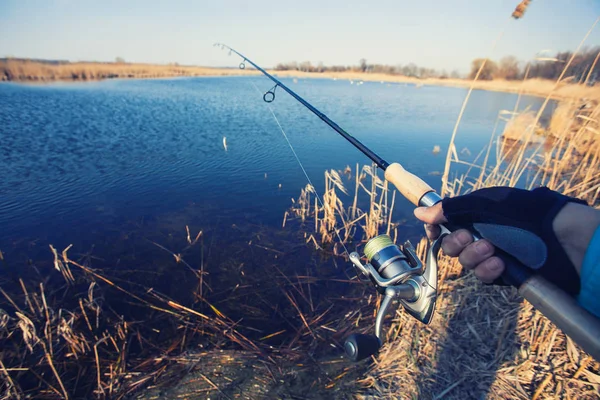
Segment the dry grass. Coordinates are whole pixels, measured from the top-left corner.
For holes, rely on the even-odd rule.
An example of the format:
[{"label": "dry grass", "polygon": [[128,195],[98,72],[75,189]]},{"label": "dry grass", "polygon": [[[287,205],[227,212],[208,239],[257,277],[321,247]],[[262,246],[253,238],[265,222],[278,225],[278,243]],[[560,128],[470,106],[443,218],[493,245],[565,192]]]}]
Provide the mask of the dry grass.
[{"label": "dry grass", "polygon": [[75,80],[80,81],[119,78],[156,78],[190,76],[254,75],[258,72],[249,70],[230,69],[189,66],[117,63],[103,63],[81,62],[61,64],[49,64],[31,61],[9,60],[0,62],[0,81],[44,81]]},{"label": "dry grass", "polygon": [[[322,245],[333,245],[333,255],[339,255],[343,253],[337,246],[353,242],[358,237],[360,241],[364,242],[378,235],[382,229],[396,238],[398,234],[397,228],[399,224],[392,222],[392,214],[396,195],[395,190],[390,190],[387,181],[381,179],[377,174],[377,167],[364,165],[360,171],[357,163],[355,177],[352,176],[352,170],[348,165],[344,171],[329,170],[325,172],[325,190],[321,197],[323,204],[318,203],[314,188],[309,185],[302,189],[298,200],[294,200],[290,211],[285,213],[283,227],[290,220],[298,219],[304,226],[306,241],[314,244],[317,249]],[[337,191],[341,192],[350,197],[341,176],[346,176],[354,185],[352,205],[345,207]],[[369,206],[368,211],[363,211],[357,206],[360,196]],[[315,236],[319,237],[318,241]]]},{"label": "dry grass", "polygon": [[[151,357],[143,359],[144,351],[133,357],[129,352],[134,343],[156,349],[163,344],[165,355],[175,348],[183,348],[196,332],[205,337],[216,337],[230,341],[246,351],[258,354],[262,351],[255,342],[249,339],[236,328],[237,323],[231,320],[199,295],[196,300],[209,304],[211,311],[208,316],[191,305],[183,305],[149,288],[137,293],[127,289],[80,262],[72,260],[67,253],[70,246],[59,255],[50,245],[54,258],[54,265],[63,277],[65,286],[53,289],[50,294],[42,281],[36,285],[19,278],[21,293],[12,289],[12,296],[0,287],[2,314],[0,328],[1,370],[6,378],[0,385],[7,398],[24,398],[34,394],[36,398],[68,398],[85,393],[96,398],[120,398],[155,380],[166,368],[167,361]],[[174,335],[166,345],[144,337],[143,331],[151,328],[157,322],[149,317],[143,321],[129,322],[122,316],[103,306],[106,289],[119,293],[127,300],[163,318],[171,319],[183,334]],[[202,232],[192,241],[186,226],[188,243],[179,254],[171,253],[175,260],[188,266],[198,280],[199,286],[204,286],[201,273],[187,264],[180,254],[197,244]],[[73,288],[87,285],[87,289],[82,296]],[[66,295],[75,290],[75,296]],[[141,323],[149,325],[142,329]]]},{"label": "dry grass", "polygon": [[594,399],[598,397],[600,380],[599,365],[538,312],[520,298],[514,289],[483,286],[473,275],[465,276],[456,262],[447,259],[441,262],[437,314],[430,326],[424,326],[400,310],[387,333],[388,340],[367,376],[361,383],[383,398],[395,399],[436,398],[455,399],[478,398],[501,399],[511,398],[518,399]]},{"label": "dry grass", "polygon": [[[223,398],[253,398],[251,394],[277,398],[294,393],[310,393],[320,398],[346,398],[363,366],[341,363],[342,342],[355,323],[372,320],[372,304],[348,308],[349,299],[365,297],[365,288],[349,278],[334,263],[298,263],[298,258],[306,261],[314,256],[306,246],[296,243],[301,236],[298,232],[284,233],[255,226],[247,236],[234,225],[226,231],[227,246],[212,245],[214,232],[209,232],[211,246],[204,248],[205,231],[184,226],[179,233],[168,233],[165,240],[148,240],[144,229],[133,253],[153,252],[152,261],[135,260],[129,273],[126,260],[116,269],[88,255],[72,258],[70,247],[62,251],[50,248],[48,262],[19,267],[17,286],[5,275],[0,281],[0,398],[121,398],[135,396],[155,398],[152,391],[144,392],[145,387],[154,387],[160,393],[167,390],[182,394]],[[175,292],[155,288],[164,280],[172,280]],[[13,257],[5,257],[3,266],[16,271]],[[142,279],[148,272],[157,280]],[[120,253],[119,259],[137,259]],[[186,260],[196,260],[198,266]]]}]

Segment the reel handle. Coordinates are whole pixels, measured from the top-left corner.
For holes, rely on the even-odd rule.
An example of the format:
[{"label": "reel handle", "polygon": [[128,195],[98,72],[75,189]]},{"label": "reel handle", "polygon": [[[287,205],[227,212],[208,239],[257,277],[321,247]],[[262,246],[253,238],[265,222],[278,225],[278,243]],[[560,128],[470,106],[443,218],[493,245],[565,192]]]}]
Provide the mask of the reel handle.
[{"label": "reel handle", "polygon": [[346,340],[344,346],[345,352],[349,359],[355,362],[362,360],[376,354],[379,350],[381,346],[381,342],[375,335],[357,334],[351,334]]}]

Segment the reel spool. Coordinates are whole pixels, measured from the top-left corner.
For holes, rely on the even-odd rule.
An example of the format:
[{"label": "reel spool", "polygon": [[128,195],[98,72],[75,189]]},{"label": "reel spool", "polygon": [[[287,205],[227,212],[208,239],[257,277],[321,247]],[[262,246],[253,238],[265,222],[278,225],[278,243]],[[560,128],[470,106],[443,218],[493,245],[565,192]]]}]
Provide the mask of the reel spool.
[{"label": "reel spool", "polygon": [[367,264],[362,264],[359,254],[355,252],[350,254],[350,260],[359,271],[373,283],[377,291],[385,296],[377,314],[375,328],[375,335],[355,334],[350,335],[345,341],[344,348],[347,355],[352,361],[358,361],[377,353],[383,343],[382,332],[383,321],[394,300],[398,299],[400,303],[408,313],[423,323],[428,324],[433,317],[437,292],[437,256],[444,233],[432,245],[428,252],[425,265],[420,261],[412,244],[408,241],[401,247],[394,244],[388,235],[381,235],[369,240],[364,249],[364,253],[367,259]]}]

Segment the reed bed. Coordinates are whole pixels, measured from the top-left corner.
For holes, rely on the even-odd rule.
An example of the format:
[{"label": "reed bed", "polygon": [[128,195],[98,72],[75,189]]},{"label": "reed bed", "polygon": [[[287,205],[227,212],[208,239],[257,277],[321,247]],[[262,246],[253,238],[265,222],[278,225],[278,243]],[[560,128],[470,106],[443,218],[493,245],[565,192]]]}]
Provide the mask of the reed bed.
[{"label": "reed bed", "polygon": [[25,60],[13,60],[0,61],[0,81],[55,81],[70,80],[81,81],[120,78],[157,78],[191,76],[251,75],[257,72],[252,70],[244,71],[237,69],[214,68],[193,66],[142,64],[138,63],[106,63],[80,62],[51,64]]},{"label": "reed bed", "polygon": [[[149,328],[156,322],[151,319],[134,323],[128,321],[114,309],[104,307],[106,289],[110,289],[114,297],[116,291],[127,300],[169,319],[187,332],[182,336],[176,334],[168,348],[184,346],[186,340],[196,332],[208,337],[218,335],[247,350],[258,352],[259,348],[235,328],[235,323],[213,307],[210,316],[175,301],[149,287],[142,293],[135,293],[107,278],[83,263],[71,259],[68,254],[69,247],[60,254],[51,246],[54,257],[53,265],[65,281],[58,289],[56,283],[46,284],[47,280],[41,280],[38,284],[26,283],[24,278],[17,278],[23,292],[11,295],[0,287],[0,292],[4,298],[2,305],[2,329],[0,335],[2,354],[3,389],[9,398],[29,397],[33,392],[36,397],[57,398],[81,397],[83,393],[97,397],[120,397],[131,392],[164,370],[160,359],[142,359],[144,351],[139,352],[135,358],[129,358],[134,339],[139,347],[153,346],[152,341],[143,337],[140,322],[147,324]],[[187,264],[180,254],[171,253],[177,263],[182,263],[189,267],[202,285],[202,274]],[[188,233],[188,248],[199,240],[191,241]],[[83,284],[88,288],[81,294]],[[49,293],[48,286],[55,288]]]},{"label": "reed bed", "polygon": [[[372,359],[369,371],[358,380],[358,398],[415,399],[515,398],[524,399],[594,399],[600,397],[600,365],[582,350],[528,303],[519,297],[515,289],[482,285],[472,274],[465,274],[455,260],[443,257],[440,263],[437,313],[431,325],[424,326],[399,309],[387,324],[387,342],[378,356]],[[528,111],[503,110],[499,114],[497,127],[504,123],[504,131],[493,133],[488,147],[474,161],[462,160],[454,153],[451,164],[459,172],[447,174],[453,177],[446,190],[451,196],[488,186],[507,185],[531,188],[542,185],[585,200],[599,208],[598,194],[600,186],[599,144],[597,139],[600,108],[596,102],[561,102],[545,126],[539,123],[539,115]],[[341,254],[335,244],[340,238],[347,247],[359,248],[365,241],[379,233],[393,232],[393,240],[397,241],[398,225],[391,222],[396,193],[377,177],[376,168],[356,166],[354,177],[349,166],[343,171],[326,171],[322,207],[316,202],[315,189],[307,185],[289,211],[288,221],[298,220],[310,242],[322,249],[333,248],[333,254]],[[343,174],[354,186],[353,195],[345,195],[348,206],[344,206],[340,196],[349,192],[344,185]],[[363,301],[378,305],[369,296],[358,300],[354,307],[363,307]],[[364,333],[372,333],[372,321],[360,324]],[[423,238],[417,250],[423,255],[427,243]],[[356,204],[367,204],[364,212]]]},{"label": "reed bed", "polygon": [[[319,203],[315,190],[310,184],[302,189],[297,200],[292,199],[292,206],[289,211],[284,214],[283,228],[288,221],[298,220],[305,226],[303,230],[307,243],[313,243],[318,250],[325,245],[332,245],[333,255],[342,255],[339,245],[354,242],[360,244],[378,235],[381,230],[389,234],[393,234],[395,241],[398,235],[398,223],[392,221],[392,215],[397,191],[389,189],[388,182],[379,177],[377,168],[373,165],[365,165],[360,168],[358,163],[355,167],[356,174],[352,177],[352,169],[348,165],[343,171],[329,170],[324,173],[325,188],[321,197],[323,204]],[[349,195],[343,177],[354,184],[353,197]],[[341,196],[351,201],[352,205],[345,207]],[[358,207],[359,202],[368,205],[368,210],[365,211]]]},{"label": "reed bed", "polygon": [[[79,254],[70,246],[63,250],[47,249],[48,261],[17,266],[10,252],[3,254],[3,266],[9,273],[0,280],[0,391],[2,398],[158,398],[184,396],[208,396],[216,398],[297,397],[350,398],[357,378],[365,371],[364,365],[350,365],[341,359],[343,340],[356,325],[372,319],[375,297],[357,307],[353,300],[365,297],[365,288],[354,280],[349,269],[328,261],[327,255],[316,256],[307,246],[298,243],[302,233],[270,230],[257,226],[239,226],[234,223],[221,231],[192,229],[182,224],[178,232],[160,233],[156,226],[139,228],[126,234],[133,254],[149,253],[151,257],[146,262],[129,254],[119,254],[118,267],[89,254]],[[173,224],[177,217],[168,216],[169,223]],[[108,246],[123,246],[112,242]]]}]

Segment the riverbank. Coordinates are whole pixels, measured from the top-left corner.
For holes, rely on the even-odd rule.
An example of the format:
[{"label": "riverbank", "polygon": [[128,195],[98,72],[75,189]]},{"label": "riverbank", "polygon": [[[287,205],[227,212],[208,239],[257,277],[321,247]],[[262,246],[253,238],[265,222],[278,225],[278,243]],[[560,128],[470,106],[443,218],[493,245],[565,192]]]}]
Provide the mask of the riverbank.
[{"label": "riverbank", "polygon": [[5,81],[28,82],[75,81],[80,81],[110,79],[139,79],[193,76],[214,76],[256,74],[256,71],[243,71],[236,68],[215,68],[192,66],[182,66],[174,64],[166,65],[119,63],[100,63],[88,62],[66,63],[51,63],[17,60],[0,61],[0,80]]},{"label": "riverbank", "polygon": [[[474,89],[493,91],[519,93],[536,96],[545,97],[553,91],[551,98],[560,99],[600,99],[600,87],[593,87],[575,84],[562,83],[554,90],[555,81],[540,79],[535,78],[524,81],[518,80],[513,81],[503,80],[475,81]],[[389,83],[405,83],[420,86],[424,85],[435,86],[462,87],[470,87],[473,82],[468,79],[447,79],[433,78],[421,79],[398,75],[392,75],[373,73],[343,72],[306,73],[298,71],[275,71],[276,75],[281,76],[301,78],[316,78],[343,79],[356,82],[365,81],[371,81]]]},{"label": "riverbank", "polygon": [[[193,66],[141,64],[80,62],[74,63],[49,63],[19,60],[0,60],[0,80],[5,81],[27,82],[82,81],[108,79],[141,79],[195,76],[233,76],[258,74],[257,70],[233,68],[217,68]],[[474,89],[493,91],[519,93],[544,97],[551,93],[553,99],[593,99],[600,100],[600,87],[591,87],[577,84],[563,83],[554,89],[555,81],[539,79],[529,79],[525,81],[509,81],[503,80],[477,81],[474,85]],[[465,79],[449,79],[433,78],[421,79],[413,77],[375,73],[349,72],[334,72],[312,73],[297,71],[269,71],[279,77],[311,78],[347,80],[352,82],[369,81],[406,84],[457,87],[470,87],[473,81]]]}]

